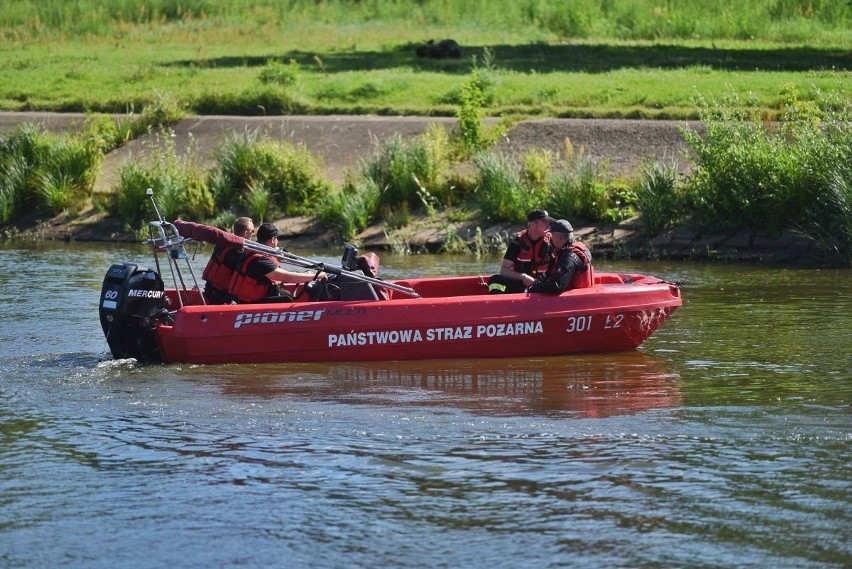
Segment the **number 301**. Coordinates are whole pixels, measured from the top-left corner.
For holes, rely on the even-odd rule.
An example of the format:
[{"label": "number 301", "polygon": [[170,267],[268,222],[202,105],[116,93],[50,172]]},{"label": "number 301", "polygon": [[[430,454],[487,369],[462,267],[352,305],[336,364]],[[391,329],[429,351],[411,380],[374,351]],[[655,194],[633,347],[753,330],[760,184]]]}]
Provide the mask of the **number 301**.
[{"label": "number 301", "polygon": [[570,333],[590,330],[592,325],[592,315],[587,316],[573,317],[568,317],[566,331]]}]

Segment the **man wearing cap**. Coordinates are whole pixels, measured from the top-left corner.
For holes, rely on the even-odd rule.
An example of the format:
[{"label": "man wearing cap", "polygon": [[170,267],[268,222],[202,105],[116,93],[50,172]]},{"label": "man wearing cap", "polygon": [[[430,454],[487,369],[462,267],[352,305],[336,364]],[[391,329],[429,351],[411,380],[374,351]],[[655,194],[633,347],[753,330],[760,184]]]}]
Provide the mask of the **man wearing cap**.
[{"label": "man wearing cap", "polygon": [[[247,255],[240,265],[231,282],[229,292],[238,303],[269,302],[292,302],[290,295],[280,293],[276,283],[280,282],[293,283],[306,283],[316,279],[325,280],[329,277],[325,272],[321,272],[315,277],[313,273],[289,271],[281,268],[278,259],[273,256],[255,252]],[[277,249],[279,232],[277,227],[271,223],[264,223],[257,229],[257,243]]]},{"label": "man wearing cap", "polygon": [[552,256],[548,267],[528,289],[529,292],[558,294],[570,288],[574,276],[577,271],[588,271],[591,264],[591,255],[587,247],[581,242],[574,242],[573,237],[573,228],[566,219],[549,221],[549,230],[553,246]]},{"label": "man wearing cap", "polygon": [[[228,293],[229,286],[242,256],[242,249],[230,246],[216,245],[210,258],[202,274],[205,284],[204,295],[208,304],[222,304],[229,303],[231,299]],[[232,231],[236,235],[245,239],[249,239],[254,235],[255,229],[254,223],[250,217],[239,217],[234,222]]]},{"label": "man wearing cap", "polygon": [[489,280],[489,293],[493,294],[506,293],[518,293],[523,292],[535,282],[537,276],[547,270],[552,248],[549,231],[549,224],[552,220],[546,211],[541,209],[533,209],[527,215],[528,227],[511,238],[502,262],[499,274],[491,276]]}]

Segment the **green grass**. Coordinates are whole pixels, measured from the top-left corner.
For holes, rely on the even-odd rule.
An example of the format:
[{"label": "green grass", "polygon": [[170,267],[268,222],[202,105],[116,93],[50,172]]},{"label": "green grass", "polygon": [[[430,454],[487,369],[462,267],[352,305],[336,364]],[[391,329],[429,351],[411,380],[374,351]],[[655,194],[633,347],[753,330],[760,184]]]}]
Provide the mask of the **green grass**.
[{"label": "green grass", "polygon": [[[724,1],[709,8],[697,0],[616,2],[600,0],[548,2],[497,0],[486,3],[411,2],[265,1],[232,0],[227,2],[157,0],[145,3],[126,0],[62,2],[58,0],[16,1],[0,14],[0,110],[137,112],[166,93],[178,99],[188,112],[247,114],[310,113],[456,115],[475,56],[480,64],[487,47],[493,57],[488,70],[484,110],[487,115],[537,115],[577,117],[697,118],[696,94],[709,99],[730,91],[751,92],[768,114],[778,110],[781,87],[792,83],[802,94],[816,90],[843,92],[852,77],[852,6],[847,2],[776,0]],[[453,37],[462,45],[464,57],[455,61],[416,58],[415,46],[429,38]]]},{"label": "green grass", "polygon": [[[469,60],[453,61],[453,70],[440,70],[409,55],[410,61],[384,62],[382,52],[363,53],[360,69],[353,69],[351,60],[339,67],[332,53],[323,57],[323,68],[303,53],[273,51],[233,61],[226,59],[194,63],[190,60],[174,61],[161,54],[161,47],[142,44],[136,49],[66,41],[48,56],[44,48],[28,47],[18,51],[0,49],[4,80],[0,86],[0,110],[96,111],[122,113],[152,104],[163,92],[175,96],[190,113],[258,115],[291,112],[313,114],[393,114],[454,116],[461,101],[463,85],[472,65]],[[486,114],[573,117],[698,118],[695,95],[712,99],[732,90],[752,93],[760,106],[771,112],[778,109],[780,90],[790,83],[805,93],[815,90],[845,92],[852,75],[852,58],[831,50],[809,48],[760,50],[745,57],[739,49],[699,49],[703,57],[682,46],[621,46],[630,60],[613,66],[593,62],[618,49],[607,45],[591,46],[551,46],[542,57],[574,62],[549,69],[523,60],[526,47],[494,47],[493,84],[486,89]],[[260,81],[268,61],[281,59],[299,61],[298,83],[284,86]],[[173,45],[169,57],[179,57],[182,48],[193,50],[192,46]],[[480,55],[485,46],[477,46],[472,52]],[[711,57],[728,64],[712,64]],[[588,66],[578,62],[589,58]]]},{"label": "green grass", "polygon": [[694,38],[721,39],[745,39],[760,37],[783,41],[806,40],[816,37],[832,38],[848,30],[852,12],[848,2],[832,0],[670,0],[663,2],[656,0],[613,1],[609,0],[498,0],[471,2],[375,0],[362,2],[347,0],[233,0],[218,2],[207,0],[148,0],[144,2],[123,0],[28,0],[6,5],[0,17],[0,27],[25,38],[52,37],[59,35],[119,36],[132,33],[135,28],[168,24],[191,30],[238,27],[259,31],[270,28],[299,28],[310,23],[320,23],[342,28],[376,22],[406,23],[413,29],[456,27],[473,23],[480,29],[538,35],[560,39],[583,37],[608,37],[622,39]]}]

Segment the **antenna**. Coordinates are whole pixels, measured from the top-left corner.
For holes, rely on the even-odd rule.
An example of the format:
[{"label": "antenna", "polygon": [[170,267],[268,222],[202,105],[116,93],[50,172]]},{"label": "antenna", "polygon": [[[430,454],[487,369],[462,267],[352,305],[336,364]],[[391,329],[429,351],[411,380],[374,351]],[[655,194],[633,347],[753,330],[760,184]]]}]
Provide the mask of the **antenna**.
[{"label": "antenna", "polygon": [[158,209],[154,199],[154,194],[153,189],[149,187],[146,191],[146,195],[150,198],[152,204],[155,212],[158,218],[161,223],[164,221]]}]

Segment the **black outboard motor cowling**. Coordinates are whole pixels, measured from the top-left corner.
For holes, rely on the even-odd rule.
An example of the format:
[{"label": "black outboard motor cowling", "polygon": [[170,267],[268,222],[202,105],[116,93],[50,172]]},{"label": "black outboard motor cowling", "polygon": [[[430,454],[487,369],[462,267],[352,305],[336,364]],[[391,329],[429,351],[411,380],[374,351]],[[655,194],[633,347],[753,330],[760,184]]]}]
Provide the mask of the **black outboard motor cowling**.
[{"label": "black outboard motor cowling", "polygon": [[101,325],[112,353],[116,359],[133,358],[143,362],[161,361],[154,333],[156,326],[167,313],[163,281],[156,271],[131,263],[113,264],[108,271],[103,282],[99,309]]}]

